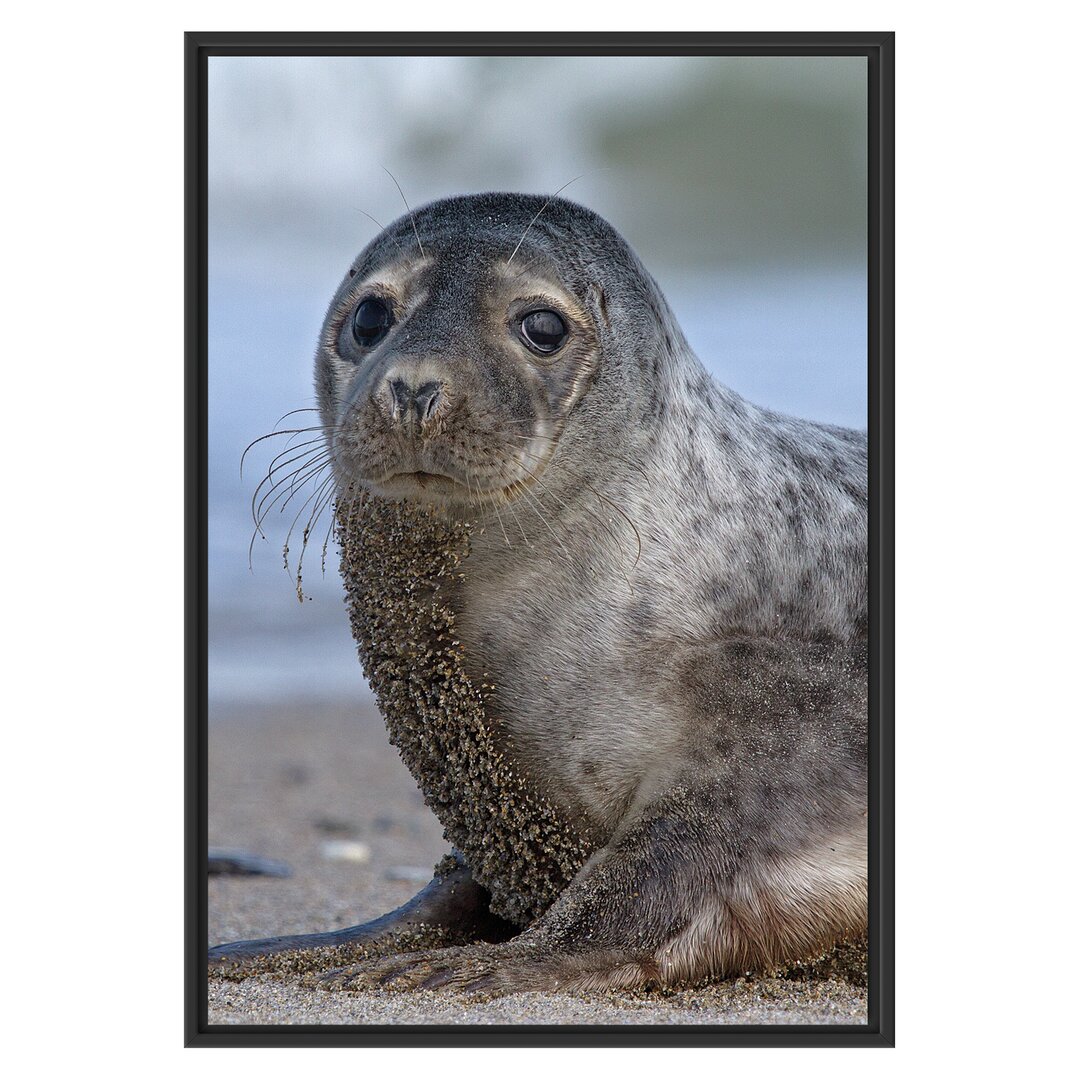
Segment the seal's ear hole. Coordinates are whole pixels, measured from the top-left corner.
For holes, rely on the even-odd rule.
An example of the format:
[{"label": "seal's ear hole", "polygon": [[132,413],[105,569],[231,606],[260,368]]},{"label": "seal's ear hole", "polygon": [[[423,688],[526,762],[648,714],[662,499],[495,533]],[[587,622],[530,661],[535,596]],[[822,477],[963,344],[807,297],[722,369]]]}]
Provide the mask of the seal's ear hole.
[{"label": "seal's ear hole", "polygon": [[589,298],[597,314],[607,328],[611,329],[611,323],[607,308],[605,295],[602,289],[598,284],[591,283],[588,290]]}]

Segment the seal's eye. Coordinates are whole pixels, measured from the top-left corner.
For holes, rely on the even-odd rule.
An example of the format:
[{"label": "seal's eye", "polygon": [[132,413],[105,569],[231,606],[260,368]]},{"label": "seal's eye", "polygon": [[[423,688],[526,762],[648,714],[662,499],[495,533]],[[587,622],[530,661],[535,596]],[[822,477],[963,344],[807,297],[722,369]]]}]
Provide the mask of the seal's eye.
[{"label": "seal's eye", "polygon": [[359,345],[366,347],[371,347],[383,338],[393,323],[393,316],[386,302],[377,297],[369,297],[360,303],[353,314],[352,323],[353,336]]},{"label": "seal's eye", "polygon": [[545,354],[553,353],[562,345],[567,336],[568,332],[562,318],[556,312],[549,310],[541,310],[532,312],[525,316],[521,323],[521,333],[526,343],[536,351]]}]

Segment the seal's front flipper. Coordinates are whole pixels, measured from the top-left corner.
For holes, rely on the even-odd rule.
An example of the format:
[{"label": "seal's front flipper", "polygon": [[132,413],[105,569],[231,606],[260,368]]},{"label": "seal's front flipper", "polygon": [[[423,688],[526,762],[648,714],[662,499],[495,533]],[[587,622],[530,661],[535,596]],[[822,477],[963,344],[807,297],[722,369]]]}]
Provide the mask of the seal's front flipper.
[{"label": "seal's front flipper", "polygon": [[225,977],[241,977],[270,970],[301,971],[322,970],[391,952],[476,941],[499,942],[514,936],[519,928],[489,913],[490,894],[473,880],[467,867],[456,858],[451,865],[440,864],[432,881],[401,907],[369,922],[335,931],[250,940],[218,945],[209,950],[208,961],[210,972]]},{"label": "seal's front flipper", "polygon": [[[322,975],[316,984],[328,990],[428,990],[497,995],[524,992],[592,992],[684,986],[750,972],[766,973],[824,957],[836,944],[864,937],[867,923],[867,873],[865,799],[839,796],[830,804],[818,793],[862,782],[835,769],[838,750],[816,758],[795,748],[784,761],[777,753],[773,775],[762,776],[757,763],[763,755],[745,753],[722,776],[675,778],[662,793],[619,830],[611,844],[594,855],[541,918],[513,940],[445,948],[424,947],[401,955],[370,957]],[[759,723],[752,736],[783,739],[780,721],[771,730]],[[772,805],[784,809],[770,823],[761,818]],[[732,733],[733,708],[726,716]]]},{"label": "seal's front flipper", "polygon": [[511,993],[568,991],[584,993],[625,989],[642,989],[662,984],[662,976],[648,954],[630,948],[577,950],[572,948],[550,950],[546,942],[524,935],[516,941],[492,944],[484,943],[374,958],[317,976],[309,984],[325,990],[365,991],[370,990],[439,990],[492,997]]}]

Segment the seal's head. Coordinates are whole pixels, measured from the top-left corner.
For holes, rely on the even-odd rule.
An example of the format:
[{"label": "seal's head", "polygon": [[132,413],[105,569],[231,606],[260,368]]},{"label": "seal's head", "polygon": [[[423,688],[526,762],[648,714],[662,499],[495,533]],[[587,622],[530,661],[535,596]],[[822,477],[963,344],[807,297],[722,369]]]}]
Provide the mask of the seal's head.
[{"label": "seal's head", "polygon": [[542,473],[579,414],[588,414],[588,439],[613,448],[632,417],[626,403],[642,400],[625,382],[640,377],[645,361],[637,344],[654,348],[666,307],[633,252],[608,224],[591,211],[564,200],[509,194],[487,194],[441,200],[405,216],[382,232],[358,257],[333,299],[321,335],[316,364],[320,411],[332,448],[339,486],[387,497],[452,506],[475,506],[508,500]]}]

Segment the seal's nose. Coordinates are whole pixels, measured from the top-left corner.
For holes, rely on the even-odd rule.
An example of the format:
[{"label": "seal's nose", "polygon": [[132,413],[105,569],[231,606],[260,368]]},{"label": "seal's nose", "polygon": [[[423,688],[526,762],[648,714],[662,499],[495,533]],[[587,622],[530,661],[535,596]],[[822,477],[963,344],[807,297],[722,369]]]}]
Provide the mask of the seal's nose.
[{"label": "seal's nose", "polygon": [[427,381],[413,388],[405,379],[391,376],[386,380],[386,388],[391,408],[391,415],[394,420],[407,425],[417,422],[422,426],[434,416],[443,394],[443,385],[437,381]]}]

